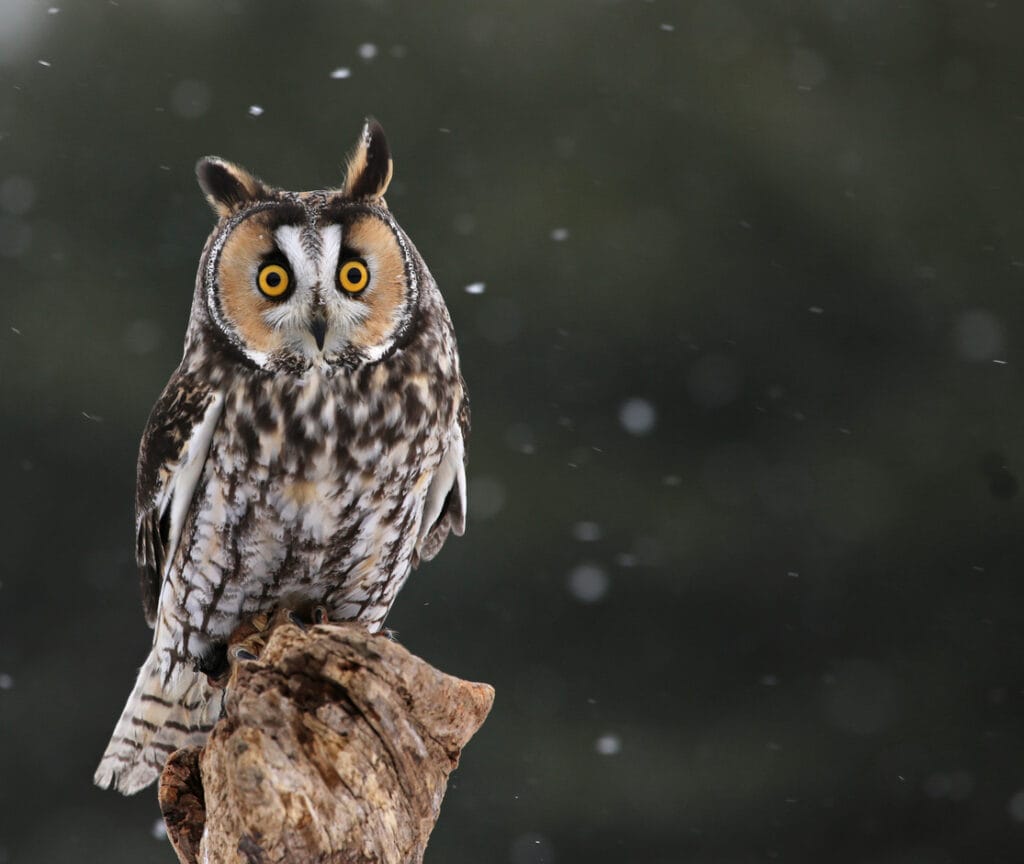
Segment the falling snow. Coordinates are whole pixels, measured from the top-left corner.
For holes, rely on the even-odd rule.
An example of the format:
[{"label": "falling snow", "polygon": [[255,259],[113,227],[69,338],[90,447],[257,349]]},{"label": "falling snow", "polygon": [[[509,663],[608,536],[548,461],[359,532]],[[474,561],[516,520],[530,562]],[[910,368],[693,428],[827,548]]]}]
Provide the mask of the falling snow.
[{"label": "falling snow", "polygon": [[642,398],[632,398],[621,404],[619,411],[619,420],[623,428],[632,435],[643,436],[650,434],[656,425],[657,414],[655,408],[651,402]]},{"label": "falling snow", "polygon": [[465,286],[464,291],[469,294],[475,295],[479,295],[484,293],[487,285],[483,282],[475,282]]},{"label": "falling snow", "polygon": [[263,106],[255,105],[249,105],[248,112],[251,116],[257,117],[261,116],[264,112]]},{"label": "falling snow", "polygon": [[346,79],[351,76],[351,69],[347,67],[336,67],[330,74],[330,78],[337,80]]},{"label": "falling snow", "polygon": [[585,603],[594,603],[602,599],[607,593],[609,589],[609,578],[604,568],[596,564],[586,563],[577,566],[569,574],[567,582],[570,593],[577,599]]},{"label": "falling snow", "polygon": [[615,755],[621,752],[622,743],[620,737],[614,734],[609,733],[601,736],[595,741],[595,749],[598,754],[608,756]]}]

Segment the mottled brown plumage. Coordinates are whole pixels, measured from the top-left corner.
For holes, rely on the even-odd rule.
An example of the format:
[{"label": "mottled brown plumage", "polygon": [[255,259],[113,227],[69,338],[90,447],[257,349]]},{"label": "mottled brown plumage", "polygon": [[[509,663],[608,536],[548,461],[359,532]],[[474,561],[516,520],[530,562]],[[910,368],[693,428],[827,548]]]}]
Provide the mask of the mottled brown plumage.
[{"label": "mottled brown plumage", "polygon": [[220,219],[203,251],[182,362],[155,406],[140,447],[137,492],[137,550],[146,620],[155,628],[153,647],[95,776],[96,783],[132,793],[154,781],[168,753],[185,744],[201,742],[219,713],[220,697],[200,671],[213,665],[227,636],[245,617],[281,606],[304,608],[321,603],[333,620],[358,620],[378,631],[412,566],[435,555],[449,533],[464,530],[466,506],[464,463],[468,405],[449,316],[440,293],[417,251],[392,216],[383,199],[393,166],[381,127],[369,120],[354,154],[342,189],[302,193],[275,190],[232,164],[209,157],[197,166],[198,179]]}]

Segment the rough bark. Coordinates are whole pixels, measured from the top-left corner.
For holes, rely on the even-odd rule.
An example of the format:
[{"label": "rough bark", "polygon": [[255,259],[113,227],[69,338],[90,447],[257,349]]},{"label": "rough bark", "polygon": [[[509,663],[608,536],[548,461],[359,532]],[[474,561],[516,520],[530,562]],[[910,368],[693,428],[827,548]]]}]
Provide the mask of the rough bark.
[{"label": "rough bark", "polygon": [[411,864],[420,863],[452,770],[457,766],[461,750],[486,718],[495,695],[489,685],[471,683],[443,674],[383,635],[371,635],[355,624],[322,624],[307,630],[285,622],[232,646],[233,668],[226,692],[224,713],[205,747],[183,748],[170,757],[161,778],[159,797],[168,833],[181,862],[268,864],[272,862],[336,862],[342,864]]}]

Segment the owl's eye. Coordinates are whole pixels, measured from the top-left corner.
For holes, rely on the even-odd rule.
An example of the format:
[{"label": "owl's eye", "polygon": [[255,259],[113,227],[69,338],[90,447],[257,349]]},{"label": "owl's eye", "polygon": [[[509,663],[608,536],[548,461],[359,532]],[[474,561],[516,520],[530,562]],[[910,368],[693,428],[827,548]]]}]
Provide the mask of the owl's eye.
[{"label": "owl's eye", "polygon": [[291,285],[291,278],[287,269],[278,263],[264,264],[260,269],[257,278],[257,286],[264,295],[272,299],[280,299],[288,292]]},{"label": "owl's eye", "polygon": [[339,286],[346,292],[350,294],[357,294],[363,291],[367,286],[370,278],[368,269],[364,261],[360,259],[351,259],[341,263],[338,276]]}]

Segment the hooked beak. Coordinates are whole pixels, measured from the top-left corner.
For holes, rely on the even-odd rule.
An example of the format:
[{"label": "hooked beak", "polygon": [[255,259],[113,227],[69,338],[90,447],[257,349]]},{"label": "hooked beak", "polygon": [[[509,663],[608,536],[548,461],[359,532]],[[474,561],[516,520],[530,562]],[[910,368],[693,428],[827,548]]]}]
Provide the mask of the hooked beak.
[{"label": "hooked beak", "polygon": [[326,318],[322,312],[317,312],[311,319],[309,325],[309,330],[313,336],[317,346],[318,350],[323,351],[325,341],[327,326]]}]

